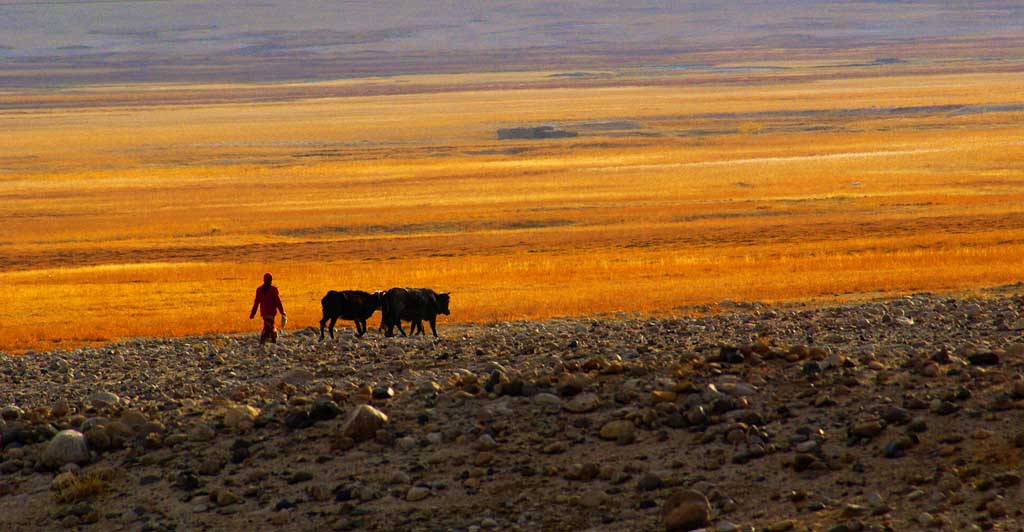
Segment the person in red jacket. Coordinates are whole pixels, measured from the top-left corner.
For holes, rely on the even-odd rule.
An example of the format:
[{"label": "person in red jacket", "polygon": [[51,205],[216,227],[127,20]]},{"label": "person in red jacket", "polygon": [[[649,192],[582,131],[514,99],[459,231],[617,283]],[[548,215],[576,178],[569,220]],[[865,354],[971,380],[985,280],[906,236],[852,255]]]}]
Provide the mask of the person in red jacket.
[{"label": "person in red jacket", "polygon": [[255,298],[250,315],[250,319],[254,319],[258,307],[264,323],[262,332],[260,338],[260,345],[262,345],[268,340],[272,343],[276,343],[277,335],[274,322],[276,314],[279,310],[283,318],[286,316],[279,294],[278,288],[272,285],[272,274],[266,273],[263,278],[263,284],[256,289]]}]

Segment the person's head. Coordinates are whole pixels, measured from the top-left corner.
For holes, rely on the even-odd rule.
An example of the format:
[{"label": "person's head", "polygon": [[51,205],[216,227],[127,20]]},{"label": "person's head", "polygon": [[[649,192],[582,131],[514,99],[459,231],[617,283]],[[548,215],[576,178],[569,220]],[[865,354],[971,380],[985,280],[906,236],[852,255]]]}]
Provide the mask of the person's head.
[{"label": "person's head", "polygon": [[265,273],[263,277],[263,282],[264,286],[270,286],[272,282],[272,275],[269,273]]}]

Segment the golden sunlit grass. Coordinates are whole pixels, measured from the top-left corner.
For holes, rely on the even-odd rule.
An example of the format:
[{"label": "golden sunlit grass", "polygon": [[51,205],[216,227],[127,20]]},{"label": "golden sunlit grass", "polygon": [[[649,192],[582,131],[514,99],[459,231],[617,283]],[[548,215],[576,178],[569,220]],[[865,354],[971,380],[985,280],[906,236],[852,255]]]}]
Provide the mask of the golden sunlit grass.
[{"label": "golden sunlit grass", "polygon": [[[253,292],[264,270],[274,272],[293,326],[313,326],[319,319],[319,299],[327,289],[427,286],[453,292],[451,320],[481,321],[585,314],[620,310],[654,312],[721,300],[781,300],[865,293],[968,289],[1020,281],[1024,243],[1024,149],[1020,128],[1024,87],[1017,74],[928,75],[775,83],[757,78],[745,85],[688,84],[684,74],[605,87],[506,88],[548,75],[524,73],[490,81],[487,76],[411,77],[373,82],[444,85],[443,91],[382,96],[311,98],[253,103],[231,103],[232,86],[176,87],[220,96],[225,103],[162,103],[160,87],[110,87],[109,93],[130,94],[133,106],[102,107],[103,87],[55,94],[22,93],[22,99],[61,100],[61,108],[0,111],[0,284],[7,294],[0,318],[0,349],[15,351],[103,341],[128,336],[163,336],[247,330],[257,325],[246,320]],[[497,128],[552,123],[581,133],[568,139],[497,141]],[[19,93],[5,93],[0,102],[18,101]]]}]

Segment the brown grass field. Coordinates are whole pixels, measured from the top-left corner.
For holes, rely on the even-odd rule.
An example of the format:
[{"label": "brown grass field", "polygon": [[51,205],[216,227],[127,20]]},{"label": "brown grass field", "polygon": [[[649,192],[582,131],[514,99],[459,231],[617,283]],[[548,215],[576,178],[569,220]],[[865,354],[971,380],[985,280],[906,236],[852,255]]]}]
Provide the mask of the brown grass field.
[{"label": "brown grass field", "polygon": [[[550,72],[404,76],[332,82],[255,85],[96,86],[63,89],[0,90],[0,280],[5,297],[0,319],[0,350],[49,349],[122,338],[256,330],[246,317],[262,272],[273,271],[294,327],[316,325],[320,298],[327,289],[380,289],[392,286],[425,286],[452,292],[452,321],[486,321],[623,311],[659,313],[727,299],[773,301],[919,291],[967,290],[1024,280],[1024,81],[1019,72],[902,72],[900,66],[827,68],[809,63],[787,65],[786,72],[607,71],[569,77]],[[497,140],[496,129],[541,123],[579,132],[577,138]]]}]

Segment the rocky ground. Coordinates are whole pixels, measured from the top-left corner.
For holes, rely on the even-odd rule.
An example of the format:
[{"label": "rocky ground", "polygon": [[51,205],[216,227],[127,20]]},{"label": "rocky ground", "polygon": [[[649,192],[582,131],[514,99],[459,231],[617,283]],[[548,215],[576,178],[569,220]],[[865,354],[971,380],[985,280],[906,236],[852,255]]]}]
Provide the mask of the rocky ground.
[{"label": "rocky ground", "polygon": [[1024,288],[1018,285],[969,296],[918,295],[835,306],[735,304],[724,302],[689,317],[656,319],[626,316],[470,325],[439,325],[442,339],[355,337],[347,327],[336,341],[319,342],[313,329],[295,331],[264,351],[252,335],[136,340],[100,348],[0,357],[0,530],[75,528],[103,530],[557,530],[884,530],[1024,530],[1021,458],[1024,434]]}]

